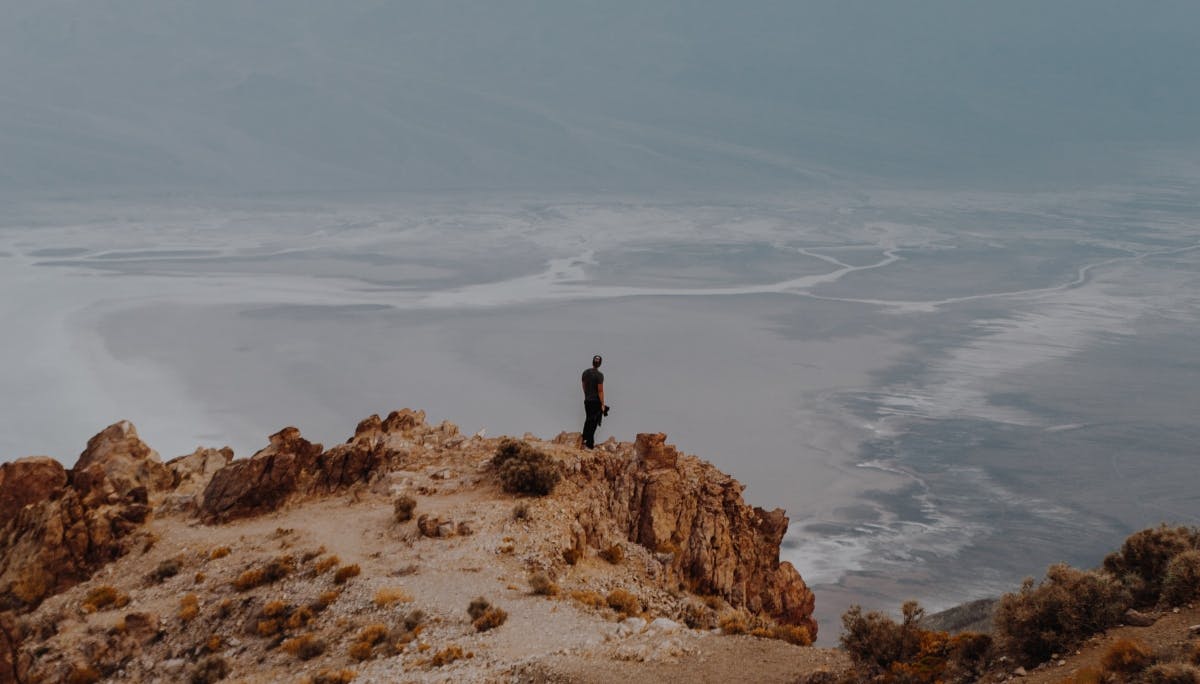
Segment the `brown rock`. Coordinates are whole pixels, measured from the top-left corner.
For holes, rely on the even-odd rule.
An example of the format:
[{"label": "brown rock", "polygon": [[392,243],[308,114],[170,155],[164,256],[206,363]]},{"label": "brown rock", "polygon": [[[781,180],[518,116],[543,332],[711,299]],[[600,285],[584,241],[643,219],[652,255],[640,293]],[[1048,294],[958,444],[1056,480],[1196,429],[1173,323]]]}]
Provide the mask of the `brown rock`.
[{"label": "brown rock", "polygon": [[233,458],[233,451],[228,447],[218,449],[199,447],[191,454],[178,457],[167,462],[166,466],[172,475],[173,482],[172,491],[165,496],[159,510],[165,512],[193,512],[198,510],[202,494],[216,472],[230,463]]},{"label": "brown rock", "polygon": [[143,487],[135,496],[146,496],[149,492],[166,490],[171,487],[173,480],[171,473],[161,462],[157,453],[141,441],[134,426],[129,421],[121,421],[110,426],[90,439],[87,446],[70,474],[70,483],[90,503],[112,503]]},{"label": "brown rock", "polygon": [[1153,625],[1157,620],[1153,617],[1131,608],[1126,610],[1123,616],[1123,622],[1129,626],[1144,627]]},{"label": "brown rock", "polygon": [[61,494],[67,483],[67,472],[57,460],[43,456],[33,456],[0,465],[0,526],[14,519],[17,513],[26,505],[53,498]]},{"label": "brown rock", "polygon": [[307,442],[296,427],[287,427],[270,437],[270,444],[247,460],[233,461],[215,473],[204,490],[200,510],[201,517],[207,522],[218,522],[275,510],[299,489],[306,470],[311,472],[322,450],[321,445]]},{"label": "brown rock", "polygon": [[144,644],[152,640],[158,635],[160,628],[160,620],[157,614],[142,612],[131,612],[124,616],[125,633],[138,644]]},{"label": "brown rock", "polygon": [[424,411],[414,411],[410,409],[402,409],[400,410],[391,412],[388,416],[382,423],[382,428],[384,432],[391,433],[403,433],[410,432],[419,427],[425,425],[426,416]]},{"label": "brown rock", "polygon": [[28,657],[21,652],[21,647],[23,639],[22,630],[14,615],[10,612],[0,613],[0,684],[14,684],[25,681],[25,675],[29,666]]}]

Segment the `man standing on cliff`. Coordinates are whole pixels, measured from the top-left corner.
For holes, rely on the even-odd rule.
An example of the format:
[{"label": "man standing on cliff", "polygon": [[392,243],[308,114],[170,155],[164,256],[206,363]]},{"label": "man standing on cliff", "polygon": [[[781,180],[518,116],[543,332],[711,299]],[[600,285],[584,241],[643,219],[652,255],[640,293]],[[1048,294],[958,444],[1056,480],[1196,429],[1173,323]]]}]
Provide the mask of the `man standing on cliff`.
[{"label": "man standing on cliff", "polygon": [[600,425],[602,417],[606,409],[604,401],[604,376],[599,370],[602,360],[601,356],[597,355],[592,358],[592,367],[585,370],[582,375],[582,384],[584,396],[584,404],[586,416],[582,437],[584,447],[590,449],[594,447],[594,437],[596,429]]}]

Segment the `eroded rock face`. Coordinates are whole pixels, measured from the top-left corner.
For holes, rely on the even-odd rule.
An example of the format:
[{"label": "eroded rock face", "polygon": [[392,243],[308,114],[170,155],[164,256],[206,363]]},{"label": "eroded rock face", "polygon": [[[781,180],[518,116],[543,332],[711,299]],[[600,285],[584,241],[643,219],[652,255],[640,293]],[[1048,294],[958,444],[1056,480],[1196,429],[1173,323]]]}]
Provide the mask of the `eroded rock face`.
[{"label": "eroded rock face", "polygon": [[140,488],[145,491],[135,496],[144,500],[152,492],[166,490],[172,486],[173,478],[170,471],[161,461],[158,454],[140,439],[134,426],[129,421],[121,421],[110,426],[90,439],[86,448],[70,473],[69,482],[89,504],[114,503]]},{"label": "eroded rock face", "polygon": [[172,476],[173,482],[170,492],[164,496],[162,502],[157,510],[166,513],[193,513],[198,511],[201,498],[205,489],[215,473],[230,463],[234,455],[232,450],[227,447],[219,449],[199,447],[193,453],[170,460],[165,464]]},{"label": "eroded rock face", "polygon": [[51,458],[43,456],[33,456],[0,465],[0,527],[14,519],[19,511],[26,505],[49,499],[60,494],[67,484],[67,472],[59,462]]},{"label": "eroded rock face", "polygon": [[781,622],[804,626],[815,638],[818,627],[812,617],[815,598],[791,563],[779,561],[779,549],[789,521],[782,510],[767,511],[744,504],[741,484],[704,461],[678,453],[661,434],[639,434],[632,451],[594,449],[567,476],[588,492],[578,516],[582,538],[576,541],[598,548],[615,532],[660,554],[666,561],[668,576],[694,593],[719,596],[734,606],[766,614]]},{"label": "eroded rock face", "polygon": [[299,488],[303,471],[311,468],[322,451],[322,446],[305,440],[296,427],[288,427],[271,436],[269,445],[246,460],[232,462],[215,473],[205,489],[200,508],[201,517],[208,522],[219,522],[274,510]]},{"label": "eroded rock face", "polygon": [[23,640],[22,630],[15,617],[11,612],[0,613],[0,684],[15,684],[24,680],[29,664],[27,655],[23,654],[20,648]]}]

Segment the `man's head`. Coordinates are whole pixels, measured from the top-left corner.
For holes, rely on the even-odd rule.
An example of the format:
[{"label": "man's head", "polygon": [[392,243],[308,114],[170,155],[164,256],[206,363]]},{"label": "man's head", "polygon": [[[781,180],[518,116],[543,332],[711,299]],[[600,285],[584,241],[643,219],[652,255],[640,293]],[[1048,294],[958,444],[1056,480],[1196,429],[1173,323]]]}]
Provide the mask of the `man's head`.
[{"label": "man's head", "polygon": [[600,367],[603,358],[599,355],[594,355],[592,361],[592,368],[596,368]]}]

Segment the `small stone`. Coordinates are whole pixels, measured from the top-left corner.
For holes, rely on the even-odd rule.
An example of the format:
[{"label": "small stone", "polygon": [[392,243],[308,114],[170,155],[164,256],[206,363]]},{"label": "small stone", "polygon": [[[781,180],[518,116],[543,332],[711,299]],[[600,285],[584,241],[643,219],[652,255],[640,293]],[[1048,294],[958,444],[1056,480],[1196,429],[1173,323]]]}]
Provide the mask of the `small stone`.
[{"label": "small stone", "polygon": [[681,625],[674,621],[664,617],[660,617],[654,619],[649,625],[649,629],[665,632],[674,632],[681,629]]},{"label": "small stone", "polygon": [[182,659],[175,658],[177,659],[170,659],[162,662],[161,666],[163,670],[169,673],[177,673],[183,670],[187,663]]},{"label": "small stone", "polygon": [[1065,659],[1061,659],[1056,662],[1057,666],[1061,667],[1066,665],[1067,661]]},{"label": "small stone", "polygon": [[1028,674],[1024,667],[1018,667],[1013,671],[1013,675],[1017,677],[1024,677]]},{"label": "small stone", "polygon": [[1155,618],[1140,612],[1134,609],[1130,608],[1123,614],[1123,621],[1128,625],[1139,627],[1146,627],[1154,624]]},{"label": "small stone", "polygon": [[1198,625],[1193,625],[1188,628],[1189,633],[1192,635],[1200,635],[1200,624],[1196,624]]}]

